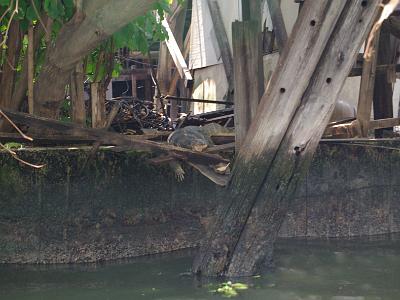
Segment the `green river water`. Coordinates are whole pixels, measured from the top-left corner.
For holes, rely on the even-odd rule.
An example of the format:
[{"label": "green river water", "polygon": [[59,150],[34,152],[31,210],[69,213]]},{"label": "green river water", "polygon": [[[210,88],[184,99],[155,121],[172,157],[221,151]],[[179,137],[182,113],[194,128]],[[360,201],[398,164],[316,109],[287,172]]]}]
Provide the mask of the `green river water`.
[{"label": "green river water", "polygon": [[[387,239],[378,241],[316,242],[280,241],[276,250],[276,271],[258,277],[239,281],[249,284],[250,288],[239,292],[239,296],[232,299],[295,300],[355,300],[400,299],[400,240]],[[220,295],[210,292],[218,282],[210,280],[200,280],[181,274],[189,271],[193,253],[184,252],[154,257],[102,264],[57,266],[0,266],[0,300],[36,299],[45,300],[70,299],[82,300],[123,299],[175,299],[179,300],[206,299],[227,299]]]}]

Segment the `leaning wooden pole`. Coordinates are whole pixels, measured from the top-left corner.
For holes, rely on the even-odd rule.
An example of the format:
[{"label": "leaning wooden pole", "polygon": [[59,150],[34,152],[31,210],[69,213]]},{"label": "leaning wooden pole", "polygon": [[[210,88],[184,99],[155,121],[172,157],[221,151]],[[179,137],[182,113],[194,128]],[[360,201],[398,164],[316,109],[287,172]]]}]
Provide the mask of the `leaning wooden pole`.
[{"label": "leaning wooden pole", "polygon": [[267,0],[267,2],[275,34],[278,47],[280,53],[282,53],[282,51],[288,39],[288,35],[286,29],[280,5],[281,0]]},{"label": "leaning wooden pole", "polygon": [[360,129],[361,137],[367,137],[369,130],[369,124],[371,117],[372,108],[374,92],[377,61],[377,51],[379,43],[379,32],[375,33],[369,33],[375,36],[371,37],[373,39],[372,48],[372,53],[368,57],[364,59],[362,73],[361,78],[359,98],[358,106],[357,111],[357,119],[359,123]]},{"label": "leaning wooden pole", "polygon": [[288,206],[299,181],[307,170],[321,136],[333,110],[337,96],[350,70],[355,57],[365,38],[379,9],[380,1],[364,1],[360,0],[338,1],[320,0],[322,1],[306,1],[286,47],[283,52],[268,89],[262,99],[254,122],[236,160],[231,181],[227,191],[223,206],[219,209],[218,218],[194,262],[193,271],[205,275],[251,276],[270,260],[276,236],[285,217]]}]

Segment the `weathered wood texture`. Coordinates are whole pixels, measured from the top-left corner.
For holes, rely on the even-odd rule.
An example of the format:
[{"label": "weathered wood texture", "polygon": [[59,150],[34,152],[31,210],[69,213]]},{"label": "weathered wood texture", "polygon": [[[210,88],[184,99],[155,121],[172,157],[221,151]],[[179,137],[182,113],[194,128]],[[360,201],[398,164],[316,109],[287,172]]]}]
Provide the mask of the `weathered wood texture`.
[{"label": "weathered wood texture", "polygon": [[221,52],[221,56],[223,63],[228,84],[228,95],[227,100],[231,100],[233,92],[234,86],[234,80],[233,61],[231,49],[226,31],[224,25],[222,21],[222,17],[218,3],[214,0],[208,0],[208,4],[217,40]]},{"label": "weathered wood texture", "polygon": [[[378,119],[393,118],[393,87],[395,79],[395,76],[391,76],[390,68],[388,68],[386,72],[382,73],[376,74],[375,79],[375,88],[373,96],[374,119]],[[380,65],[397,63],[398,57],[399,57],[398,50],[400,43],[398,39],[392,36],[388,27],[384,25],[381,30],[380,37],[379,48],[377,56],[377,63]],[[375,132],[376,137],[383,137],[383,128]],[[390,128],[391,132],[392,128]]]},{"label": "weathered wood texture", "polygon": [[233,43],[235,90],[234,96],[235,112],[236,151],[238,151],[246,136],[252,121],[256,114],[258,105],[264,91],[264,80],[262,52],[262,35],[260,25],[258,21],[247,21],[241,22],[237,21],[232,24],[233,39]]},{"label": "weathered wood texture", "polygon": [[236,160],[231,181],[226,194],[226,200],[210,233],[210,237],[202,247],[193,265],[193,271],[206,275],[251,276],[270,260],[276,236],[284,218],[293,193],[297,186],[299,180],[307,169],[316,147],[333,111],[336,99],[351,68],[358,51],[370,28],[378,10],[379,1],[370,1],[352,0],[350,1],[306,1],[286,47],[285,47],[268,89],[262,99],[254,122]]},{"label": "weathered wood texture", "polygon": [[170,27],[167,21],[165,19],[162,21],[162,25],[164,26],[168,33],[169,37],[166,43],[172,58],[178,71],[180,75],[185,81],[189,86],[192,82],[193,78],[188,67],[180,48],[179,47]]},{"label": "weathered wood texture", "polygon": [[360,128],[361,137],[367,137],[369,130],[369,122],[371,118],[372,106],[373,102],[375,82],[375,78],[377,62],[377,53],[379,42],[379,32],[374,36],[374,40],[372,46],[372,52],[369,57],[364,59],[363,67],[362,72],[358,105],[357,112],[357,118]]},{"label": "weathered wood texture", "polygon": [[[158,60],[157,77],[160,87],[161,93],[165,95],[168,91],[170,85],[171,77],[171,68],[174,63],[171,56],[167,46],[167,41],[160,42],[160,47]],[[166,18],[170,28],[171,32],[173,35],[179,48],[182,48],[183,38],[183,30],[186,13],[186,7],[179,5],[177,1],[174,1],[171,15],[167,15]],[[178,74],[179,77],[179,71]]]},{"label": "weathered wood texture", "polygon": [[249,21],[251,20],[259,22],[260,28],[261,31],[261,25],[263,10],[263,6],[264,0],[242,0],[242,20],[245,21]]},{"label": "weathered wood texture", "polygon": [[280,53],[282,53],[282,51],[288,39],[288,36],[281,9],[279,0],[266,0],[267,2],[270,14],[277,43],[278,48]]}]

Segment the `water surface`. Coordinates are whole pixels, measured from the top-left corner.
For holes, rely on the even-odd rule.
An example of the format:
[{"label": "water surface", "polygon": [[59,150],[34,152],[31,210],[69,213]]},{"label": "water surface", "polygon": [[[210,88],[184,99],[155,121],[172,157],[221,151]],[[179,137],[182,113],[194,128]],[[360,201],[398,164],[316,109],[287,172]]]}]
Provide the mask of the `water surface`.
[{"label": "water surface", "polygon": [[[276,270],[272,273],[264,274],[259,278],[252,278],[247,281],[250,285],[250,289],[242,292],[236,299],[263,300],[267,299],[276,300],[396,300],[400,300],[400,240],[386,239],[381,241],[323,242],[301,242],[291,241],[279,242],[276,253]],[[204,299],[226,299],[210,292],[218,282],[207,280],[200,281],[181,274],[189,271],[192,259],[192,253],[181,253],[149,258],[142,258],[129,261],[90,265],[48,266],[0,266],[0,300],[38,299],[42,300],[75,299],[95,300],[110,299],[177,299],[181,300]]]}]

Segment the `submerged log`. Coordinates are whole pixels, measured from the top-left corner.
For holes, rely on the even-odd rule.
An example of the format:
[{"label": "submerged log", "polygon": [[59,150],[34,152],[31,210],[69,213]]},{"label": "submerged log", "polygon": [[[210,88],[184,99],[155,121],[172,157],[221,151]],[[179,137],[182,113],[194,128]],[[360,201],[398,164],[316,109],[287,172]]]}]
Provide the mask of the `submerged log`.
[{"label": "submerged log", "polygon": [[380,1],[363,1],[359,0],[341,1],[306,1],[293,32],[281,57],[268,89],[262,99],[254,122],[236,160],[231,181],[226,192],[226,199],[219,210],[217,219],[194,262],[193,271],[205,275],[248,276],[253,275],[271,259],[274,241],[285,216],[293,194],[299,181],[307,170],[318,143],[333,111],[336,99],[352,66],[354,60],[366,36],[379,9]]}]

